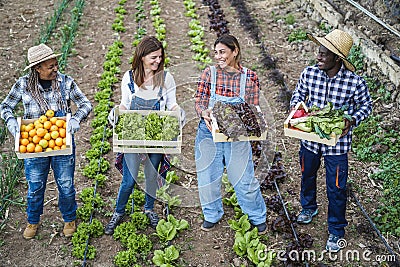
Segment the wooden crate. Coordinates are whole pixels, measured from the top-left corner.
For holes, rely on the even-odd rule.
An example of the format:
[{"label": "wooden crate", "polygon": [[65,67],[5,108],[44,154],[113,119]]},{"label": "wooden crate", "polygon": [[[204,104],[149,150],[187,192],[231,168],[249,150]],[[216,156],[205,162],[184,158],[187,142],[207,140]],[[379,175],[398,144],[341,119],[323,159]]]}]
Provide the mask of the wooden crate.
[{"label": "wooden crate", "polygon": [[[231,138],[227,138],[229,137],[219,131],[218,124],[216,118],[211,114],[212,133],[213,141],[216,142],[231,142],[235,141]],[[267,136],[267,131],[268,127],[264,132],[262,132],[260,137],[256,136],[245,136],[243,135],[239,136],[237,141],[249,141],[266,140]]]},{"label": "wooden crate", "polygon": [[115,110],[115,119],[121,114],[128,113],[138,113],[143,115],[147,115],[151,113],[156,113],[159,115],[166,115],[173,116],[177,117],[180,125],[180,132],[176,140],[172,141],[154,140],[119,140],[114,127],[113,132],[113,152],[132,153],[151,153],[174,154],[180,154],[182,145],[182,128],[180,116],[180,111],[170,111],[148,110],[119,110],[117,107]]},{"label": "wooden crate", "polygon": [[[15,140],[15,146],[14,150],[16,154],[19,159],[33,158],[42,157],[54,156],[63,155],[71,155],[72,153],[72,136],[70,133],[66,132],[66,148],[64,149],[40,152],[30,153],[20,153],[19,151],[20,139],[20,134],[17,134]],[[33,122],[38,119],[23,119],[20,117],[18,117],[17,120],[19,127],[21,127],[21,124],[25,124],[33,123]],[[72,114],[68,113],[66,116],[60,117],[56,117],[65,120],[68,126],[68,124]]]},{"label": "wooden crate", "polygon": [[317,134],[314,132],[305,132],[290,125],[290,120],[293,116],[296,110],[300,109],[298,108],[302,108],[307,112],[309,111],[308,110],[304,102],[299,102],[295,107],[295,109],[291,111],[284,123],[284,135],[290,137],[311,141],[331,146],[335,146],[338,141],[340,137],[334,133],[331,133],[330,138],[329,140],[324,138],[322,138]]}]

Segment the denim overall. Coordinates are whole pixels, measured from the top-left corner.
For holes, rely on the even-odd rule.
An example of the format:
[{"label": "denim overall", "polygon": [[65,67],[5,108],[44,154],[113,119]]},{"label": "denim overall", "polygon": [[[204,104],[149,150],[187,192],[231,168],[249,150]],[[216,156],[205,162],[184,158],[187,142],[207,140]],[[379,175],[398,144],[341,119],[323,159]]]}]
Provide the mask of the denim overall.
[{"label": "denim overall", "polygon": [[[254,166],[252,158],[252,149],[249,141],[227,142],[214,142],[211,133],[206,126],[204,119],[201,119],[198,128],[195,143],[195,155],[199,192],[200,199],[203,213],[206,221],[213,223],[218,222],[224,214],[221,193],[221,181],[225,166],[227,172],[228,178],[235,190],[240,207],[245,214],[248,214],[250,222],[254,225],[260,224],[266,222],[266,208],[264,200],[261,194],[258,180],[254,177]],[[240,97],[231,97],[221,96],[215,93],[216,89],[216,70],[214,66],[211,66],[211,90],[210,95],[209,108],[213,107],[216,101],[233,104],[237,103],[244,102],[245,89],[247,74],[247,69],[243,68],[244,73],[241,74],[240,81]]]},{"label": "denim overall", "polygon": [[[124,153],[123,162],[123,176],[119,191],[115,211],[120,214],[125,214],[125,207],[129,199],[130,194],[133,194],[134,187],[140,166],[141,160],[140,154],[136,153]],[[156,193],[158,186],[157,182],[159,166],[164,154],[152,153],[146,154],[146,159],[144,163],[145,185],[145,210],[153,210]],[[134,95],[131,102],[130,110],[160,110],[160,102],[162,99],[162,87],[160,87],[158,94],[158,98],[146,100]],[[128,85],[133,95],[135,91],[132,75],[132,71],[130,71],[130,82]]]},{"label": "denim overall", "polygon": [[[77,204],[75,198],[76,192],[74,186],[75,154],[75,144],[72,137],[72,155],[66,155],[32,158],[24,159],[24,167],[27,183],[28,181],[27,206],[27,219],[30,224],[38,224],[40,220],[40,216],[43,212],[44,197],[47,181],[49,171],[51,166],[53,171],[59,194],[58,201],[58,206],[62,215],[64,222],[70,222],[76,220],[76,214]],[[65,93],[65,75],[59,74],[62,79],[60,86],[60,89],[63,100],[68,102]],[[54,113],[56,117],[67,115],[65,111],[59,110]]]}]

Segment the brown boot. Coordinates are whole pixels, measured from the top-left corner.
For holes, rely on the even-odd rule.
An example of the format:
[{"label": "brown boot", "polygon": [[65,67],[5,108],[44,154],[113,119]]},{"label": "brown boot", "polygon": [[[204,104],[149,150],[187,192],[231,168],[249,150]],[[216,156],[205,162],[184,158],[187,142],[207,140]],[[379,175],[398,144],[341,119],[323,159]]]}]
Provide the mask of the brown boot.
[{"label": "brown boot", "polygon": [[76,230],[76,226],[75,221],[71,221],[73,222],[66,222],[64,226],[63,232],[65,237],[71,237],[74,233]]},{"label": "brown boot", "polygon": [[39,224],[32,224],[28,223],[26,229],[24,230],[23,237],[26,239],[32,239],[36,234]]}]

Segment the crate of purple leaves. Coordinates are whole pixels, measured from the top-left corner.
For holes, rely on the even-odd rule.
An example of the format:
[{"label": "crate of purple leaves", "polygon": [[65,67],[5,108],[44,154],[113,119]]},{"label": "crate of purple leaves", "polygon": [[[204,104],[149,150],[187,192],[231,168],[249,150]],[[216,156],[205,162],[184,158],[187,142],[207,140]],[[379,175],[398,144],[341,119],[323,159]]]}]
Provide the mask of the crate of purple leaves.
[{"label": "crate of purple leaves", "polygon": [[214,142],[224,142],[247,141],[265,140],[267,137],[267,126],[262,112],[259,106],[245,103],[246,102],[235,104],[229,104],[217,102],[214,107],[211,115],[212,123],[212,134]]}]

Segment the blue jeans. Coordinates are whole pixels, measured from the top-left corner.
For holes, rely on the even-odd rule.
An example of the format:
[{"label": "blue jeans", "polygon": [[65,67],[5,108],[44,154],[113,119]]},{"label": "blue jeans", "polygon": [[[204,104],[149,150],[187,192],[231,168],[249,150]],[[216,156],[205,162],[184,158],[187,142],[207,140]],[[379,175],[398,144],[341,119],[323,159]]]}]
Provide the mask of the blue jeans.
[{"label": "blue jeans", "polygon": [[48,175],[51,166],[53,171],[59,194],[58,199],[58,205],[64,221],[69,222],[76,220],[76,214],[77,204],[75,198],[76,192],[74,186],[75,154],[75,150],[73,148],[73,154],[69,155],[56,156],[24,159],[24,166],[26,178],[28,183],[27,206],[27,219],[30,224],[37,224],[40,220],[40,216],[43,212],[44,197]]},{"label": "blue jeans", "polygon": [[[346,191],[346,187],[348,175],[348,154],[341,155],[328,155],[324,156],[325,169],[326,173],[326,181],[328,204],[328,232],[337,236],[343,237],[345,233],[344,227],[348,224],[345,218],[347,196]],[[302,173],[300,200],[303,209],[310,209],[315,210],[317,207],[316,193],[317,187],[316,183],[318,170],[321,164],[322,153],[315,154],[307,149],[303,146],[301,146],[299,154],[300,160],[300,165]]]},{"label": "blue jeans", "polygon": [[[125,153],[123,160],[123,176],[121,184],[119,190],[117,200],[115,213],[116,212],[120,214],[125,214],[125,207],[129,199],[130,194],[132,194],[134,190],[134,186],[136,182],[141,161],[140,154],[130,153]],[[158,168],[160,164],[163,154],[146,154],[146,159],[144,163],[145,184],[145,210],[153,210],[154,206],[154,202],[156,197],[156,192],[158,188],[158,182],[157,184],[158,174]]]},{"label": "blue jeans", "polygon": [[218,222],[222,217],[224,212],[223,209],[221,191],[221,181],[225,166],[226,167],[228,179],[233,186],[235,190],[239,204],[243,212],[248,215],[250,221],[254,226],[266,222],[266,209],[265,202],[261,194],[259,183],[254,174],[254,165],[252,159],[252,152],[250,142],[227,142],[213,143],[211,132],[207,128],[203,119],[199,124],[195,144],[195,153],[196,167],[200,200],[205,220],[212,223]]}]

